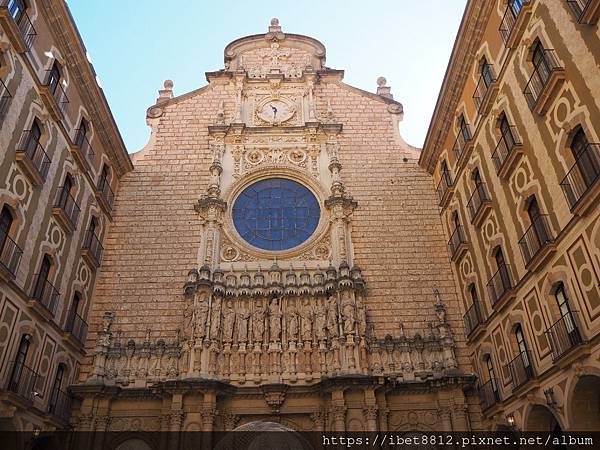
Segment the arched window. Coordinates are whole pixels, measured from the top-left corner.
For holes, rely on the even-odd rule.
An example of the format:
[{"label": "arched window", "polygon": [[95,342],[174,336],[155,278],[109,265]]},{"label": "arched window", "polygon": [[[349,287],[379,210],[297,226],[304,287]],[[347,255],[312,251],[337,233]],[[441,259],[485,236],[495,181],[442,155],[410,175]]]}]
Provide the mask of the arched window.
[{"label": "arched window", "polygon": [[469,291],[472,302],[472,304],[476,305],[479,301],[476,287],[474,283],[472,283],[469,288]]},{"label": "arched window", "polygon": [[551,241],[550,234],[543,216],[542,216],[537,199],[534,194],[527,200],[527,212],[534,234],[535,242],[530,243],[532,246],[531,250],[533,254],[538,251],[540,247]]},{"label": "arched window", "polygon": [[515,17],[517,17],[521,11],[522,7],[523,0],[509,0],[509,3],[510,9]]},{"label": "arched window", "polygon": [[37,278],[34,291],[33,292],[33,299],[41,300],[44,295],[44,291],[47,289],[46,286],[49,276],[52,265],[51,259],[49,255],[44,255]]},{"label": "arched window", "polygon": [[58,365],[52,389],[49,404],[50,408],[50,412],[55,412],[60,405],[62,390],[63,379],[66,371],[66,366],[62,363]]},{"label": "arched window", "polygon": [[467,141],[471,139],[469,128],[464,116],[462,114],[459,120],[459,131],[464,141]]},{"label": "arched window", "polygon": [[525,340],[521,325],[517,325],[515,329],[515,336],[518,350],[521,360],[524,369],[527,374],[530,374],[529,379],[532,375],[532,371],[531,364],[528,352],[528,348]]},{"label": "arched window", "polygon": [[24,150],[28,157],[33,160],[35,154],[40,143],[41,137],[42,135],[41,128],[37,120],[33,120],[32,124],[25,143]]},{"label": "arched window", "polygon": [[75,292],[72,299],[70,308],[68,314],[66,326],[66,331],[71,332],[73,331],[76,319],[78,315],[79,306],[81,302],[81,296],[79,292]]},{"label": "arched window", "polygon": [[592,149],[586,135],[580,126],[571,139],[571,151],[576,161],[577,168],[578,168],[584,185],[587,189],[594,183],[600,174],[600,158],[597,152],[592,151]]},{"label": "arched window", "polygon": [[4,248],[9,236],[13,221],[13,216],[8,207],[4,205],[1,211],[0,216],[0,261],[4,261]]},{"label": "arched window", "polygon": [[485,56],[483,56],[480,63],[480,74],[487,89],[494,81],[494,77],[492,71],[491,65],[488,62]]},{"label": "arched window", "polygon": [[10,14],[13,18],[18,25],[23,18],[26,12],[27,6],[24,0],[9,0],[7,6]]},{"label": "arched window", "polygon": [[71,176],[67,174],[63,183],[59,198],[58,206],[65,209],[68,200],[73,188],[74,183]]},{"label": "arched window", "polygon": [[28,352],[29,352],[31,336],[27,334],[24,334],[21,339],[13,365],[9,386],[9,390],[16,392],[22,392],[22,387],[21,380],[23,376],[26,382],[28,368],[26,367]]},{"label": "arched window", "polygon": [[532,62],[534,66],[535,72],[538,79],[542,86],[546,85],[552,71],[552,66],[550,62],[547,58],[545,50],[540,41],[536,41],[533,47],[532,52]]},{"label": "arched window", "polygon": [[562,325],[559,329],[555,330],[555,338],[564,340],[560,334],[565,333],[566,335],[566,342],[570,347],[581,342],[582,338],[576,323],[574,313],[571,309],[564,284],[560,282],[555,291],[555,296],[561,318]]},{"label": "arched window", "polygon": [[507,265],[505,259],[502,249],[499,245],[495,250],[493,254],[497,269],[500,277],[499,281],[501,282],[502,286],[501,292],[504,293],[507,289],[511,288],[511,283],[509,270]]},{"label": "arched window", "polygon": [[441,172],[441,176],[443,179],[446,186],[451,186],[452,182],[450,172],[448,168],[447,161],[443,160],[440,167]]},{"label": "arched window", "polygon": [[453,229],[455,230],[459,229],[460,225],[460,221],[457,210],[456,212],[455,210],[452,215]]},{"label": "arched window", "polygon": [[501,135],[501,139],[503,140],[506,147],[509,151],[515,147],[516,143],[512,130],[505,113],[500,116],[499,126]]},{"label": "arched window", "polygon": [[83,149],[86,139],[88,131],[88,125],[86,120],[82,118],[76,135],[75,143],[79,148]]},{"label": "arched window", "polygon": [[46,85],[51,93],[54,95],[59,85],[61,79],[61,75],[58,63],[55,60],[50,71],[49,69]]},{"label": "arched window", "polygon": [[493,392],[496,394],[498,393],[497,378],[496,380],[495,372],[491,355],[487,354],[485,357],[485,362],[488,374],[488,377],[491,383]]}]

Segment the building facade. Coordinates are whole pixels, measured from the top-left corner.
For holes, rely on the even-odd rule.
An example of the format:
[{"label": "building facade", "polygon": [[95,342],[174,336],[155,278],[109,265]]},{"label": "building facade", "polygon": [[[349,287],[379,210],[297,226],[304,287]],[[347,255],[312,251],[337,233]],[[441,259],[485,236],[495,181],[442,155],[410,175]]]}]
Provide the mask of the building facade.
[{"label": "building facade", "polygon": [[107,233],[113,214],[113,192],[118,186],[118,180],[132,166],[81,40],[63,1],[1,0],[0,5],[0,431],[26,431],[62,429],[68,426],[71,408],[67,387],[77,381],[84,351],[88,315],[98,268],[102,260],[102,243]]},{"label": "building facade", "polygon": [[206,73],[207,86],[174,98],[172,81],[166,81],[155,104],[146,111],[152,134],[146,147],[132,157],[136,168],[122,178],[92,308],[86,356],[77,385],[71,387],[78,400],[72,419],[76,430],[93,431],[99,440],[105,430],[224,431],[268,421],[296,430],[477,430],[479,403],[473,389],[475,381],[469,364],[456,292],[439,217],[436,196],[427,173],[418,166],[419,151],[405,143],[398,132],[404,109],[380,77],[376,95],[342,83],[343,71],[325,67],[325,47],[313,38],[284,32],[274,18],[266,33],[240,38],[224,48],[224,69]]},{"label": "building facade", "polygon": [[600,303],[600,181],[600,87],[599,2],[594,0],[562,1],[469,1],[419,163],[434,176],[455,279],[460,294],[471,364],[478,373],[484,428],[494,430],[510,424],[522,430],[600,430],[600,366],[599,362]]}]

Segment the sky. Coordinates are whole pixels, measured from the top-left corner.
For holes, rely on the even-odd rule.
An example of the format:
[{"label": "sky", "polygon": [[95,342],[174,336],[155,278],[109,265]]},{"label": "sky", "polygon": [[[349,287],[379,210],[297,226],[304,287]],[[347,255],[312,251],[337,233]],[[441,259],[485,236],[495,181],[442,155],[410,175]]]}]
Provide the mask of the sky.
[{"label": "sky", "polygon": [[385,77],[395,99],[404,104],[404,120],[400,126],[401,135],[411,145],[422,147],[465,5],[467,0],[388,0],[371,1],[343,0],[214,1],[196,0],[177,3],[154,0],[135,1],[131,0],[68,0],[69,5],[129,153],[140,150],[148,141],[149,129],[145,122],[145,112],[155,101],[165,79],[174,80],[174,95],[180,95],[206,85],[205,72],[223,69],[223,50],[229,42],[246,35],[266,33],[271,18],[278,17],[283,32],[307,35],[320,40],[326,47],[326,66],[345,71],[344,82],[367,91],[375,92],[379,75]]}]

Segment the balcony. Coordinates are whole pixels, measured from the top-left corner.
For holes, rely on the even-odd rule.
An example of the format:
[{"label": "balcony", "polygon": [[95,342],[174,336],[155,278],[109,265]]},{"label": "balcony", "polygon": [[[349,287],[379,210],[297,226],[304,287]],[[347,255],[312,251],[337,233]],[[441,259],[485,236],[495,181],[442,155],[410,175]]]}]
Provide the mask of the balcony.
[{"label": "balcony", "polygon": [[0,250],[0,280],[6,281],[14,279],[16,275],[22,254],[22,250],[17,245],[7,234],[4,238],[4,242]]},{"label": "balcony", "polygon": [[567,3],[576,19],[580,24],[587,24],[592,25],[596,23],[600,15],[600,0],[567,0]]},{"label": "balcony", "polygon": [[508,300],[514,296],[512,291],[514,286],[509,265],[504,264],[499,267],[497,271],[488,282],[487,286],[492,306],[496,309],[500,309]]},{"label": "balcony", "polygon": [[[60,294],[56,289],[49,281],[45,280],[42,284],[36,282],[31,296],[30,305],[31,306],[43,315],[47,316],[54,317],[58,305]],[[34,277],[37,281],[39,277],[37,273]],[[43,307],[43,310],[39,307]]]},{"label": "balcony", "polygon": [[485,320],[481,304],[479,301],[475,301],[468,309],[463,317],[464,322],[466,330],[467,337],[471,337],[471,335],[477,328],[477,327],[485,322]]},{"label": "balcony", "polygon": [[3,122],[6,115],[12,99],[12,95],[8,88],[2,79],[0,79],[0,128]]},{"label": "balcony", "polygon": [[13,0],[0,0],[0,25],[7,34],[9,39],[18,53],[23,53],[30,50],[37,35],[37,33],[27,13],[19,9],[17,2]]},{"label": "balcony", "polygon": [[583,215],[592,207],[596,205],[600,197],[600,164],[600,143],[589,143],[579,155],[574,164],[560,183],[572,213],[578,215]]},{"label": "balcony", "polygon": [[443,210],[446,206],[454,190],[454,186],[451,174],[448,170],[441,173],[441,178],[437,186],[436,190],[438,195],[439,201],[439,205]]},{"label": "balcony", "polygon": [[498,91],[498,83],[496,82],[496,78],[493,71],[493,66],[490,64],[486,64],[482,69],[487,75],[487,77],[482,73],[479,78],[475,91],[473,95],[473,100],[480,115],[484,115],[488,113],[493,103],[493,99]]},{"label": "balcony", "polygon": [[455,159],[456,163],[455,170],[458,174],[459,169],[465,164],[468,159],[472,149],[472,137],[468,128],[463,131],[459,129],[456,139],[453,146],[453,152]]},{"label": "balcony", "polygon": [[499,30],[506,47],[508,48],[512,48],[516,47],[525,30],[527,22],[532,12],[531,0],[514,0],[513,2],[509,2],[504,13]]},{"label": "balcony", "polygon": [[498,388],[498,384],[495,379],[491,379],[479,387],[479,393],[481,401],[482,407],[482,412],[501,402],[501,397]]},{"label": "balcony", "polygon": [[89,169],[93,164],[94,156],[94,152],[92,147],[84,132],[80,130],[76,130],[76,137],[74,143],[74,147],[72,153],[77,160],[79,164]]},{"label": "balcony", "polygon": [[487,212],[491,210],[491,201],[485,183],[478,183],[471,196],[467,204],[467,209],[468,209],[471,222],[474,226],[480,226],[487,214]]},{"label": "balcony", "polygon": [[30,130],[25,130],[22,134],[16,152],[16,160],[22,170],[34,186],[40,186],[45,182],[51,162],[51,160]]},{"label": "balcony", "polygon": [[52,393],[49,405],[48,406],[48,412],[63,421],[68,423],[70,416],[72,399],[67,393],[61,390],[57,390]]},{"label": "balcony", "polygon": [[492,160],[499,178],[507,180],[520,160],[523,154],[522,145],[515,127],[510,125],[510,131],[507,132],[500,136],[499,140],[492,155]]},{"label": "balcony", "polygon": [[13,361],[9,363],[9,367],[12,367],[12,371],[6,389],[27,401],[33,401],[36,383],[39,376],[36,372],[26,365],[21,361],[17,362]]},{"label": "balcony", "polygon": [[520,239],[519,243],[525,264],[527,270],[535,271],[553,254],[556,248],[553,243],[554,239],[548,221],[548,216],[540,214],[536,217]]},{"label": "balcony", "polygon": [[535,377],[530,352],[527,350],[518,354],[512,361],[507,364],[512,379],[513,391],[522,386]]},{"label": "balcony", "polygon": [[580,332],[579,320],[578,315],[578,311],[570,311],[553,324],[545,333],[552,349],[552,358],[554,363],[556,361],[566,354],[572,349],[583,343],[584,341]]},{"label": "balcony", "polygon": [[104,250],[99,239],[92,230],[87,230],[82,249],[82,255],[86,261],[91,267],[96,268],[100,266],[102,258],[103,250]]},{"label": "balcony", "polygon": [[448,249],[451,256],[451,260],[455,261],[459,260],[468,248],[467,242],[464,235],[463,227],[460,225],[458,225],[453,232],[448,242]]},{"label": "balcony", "polygon": [[87,335],[88,325],[82,317],[78,315],[76,311],[70,310],[67,315],[67,319],[64,330],[70,336],[76,341],[77,346],[82,346],[85,342],[86,337]]},{"label": "balcony", "polygon": [[112,190],[107,180],[103,178],[98,186],[98,191],[96,195],[97,200],[100,205],[109,216],[112,210],[114,202],[114,195]]},{"label": "balcony", "polygon": [[530,108],[538,114],[544,114],[547,110],[556,96],[565,79],[565,71],[559,62],[553,49],[544,49],[543,56],[535,68],[523,92]]},{"label": "balcony", "polygon": [[71,233],[75,230],[80,212],[80,209],[76,202],[70,193],[66,191],[63,187],[59,187],[54,205],[52,209],[52,213],[59,224],[64,228],[67,233]]},{"label": "balcony", "polygon": [[56,121],[60,121],[66,113],[69,102],[69,100],[63,87],[60,81],[54,85],[49,84],[50,77],[47,77],[47,81],[41,86],[40,92],[43,102],[50,112],[52,116]]}]

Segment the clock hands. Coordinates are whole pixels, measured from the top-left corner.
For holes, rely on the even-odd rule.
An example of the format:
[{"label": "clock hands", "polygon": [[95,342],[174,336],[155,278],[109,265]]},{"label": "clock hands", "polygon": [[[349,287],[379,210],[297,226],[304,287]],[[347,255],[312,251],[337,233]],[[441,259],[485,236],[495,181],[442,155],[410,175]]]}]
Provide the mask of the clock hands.
[{"label": "clock hands", "polygon": [[273,117],[275,120],[277,112],[278,111],[276,107],[274,105],[270,105],[273,112]]}]

